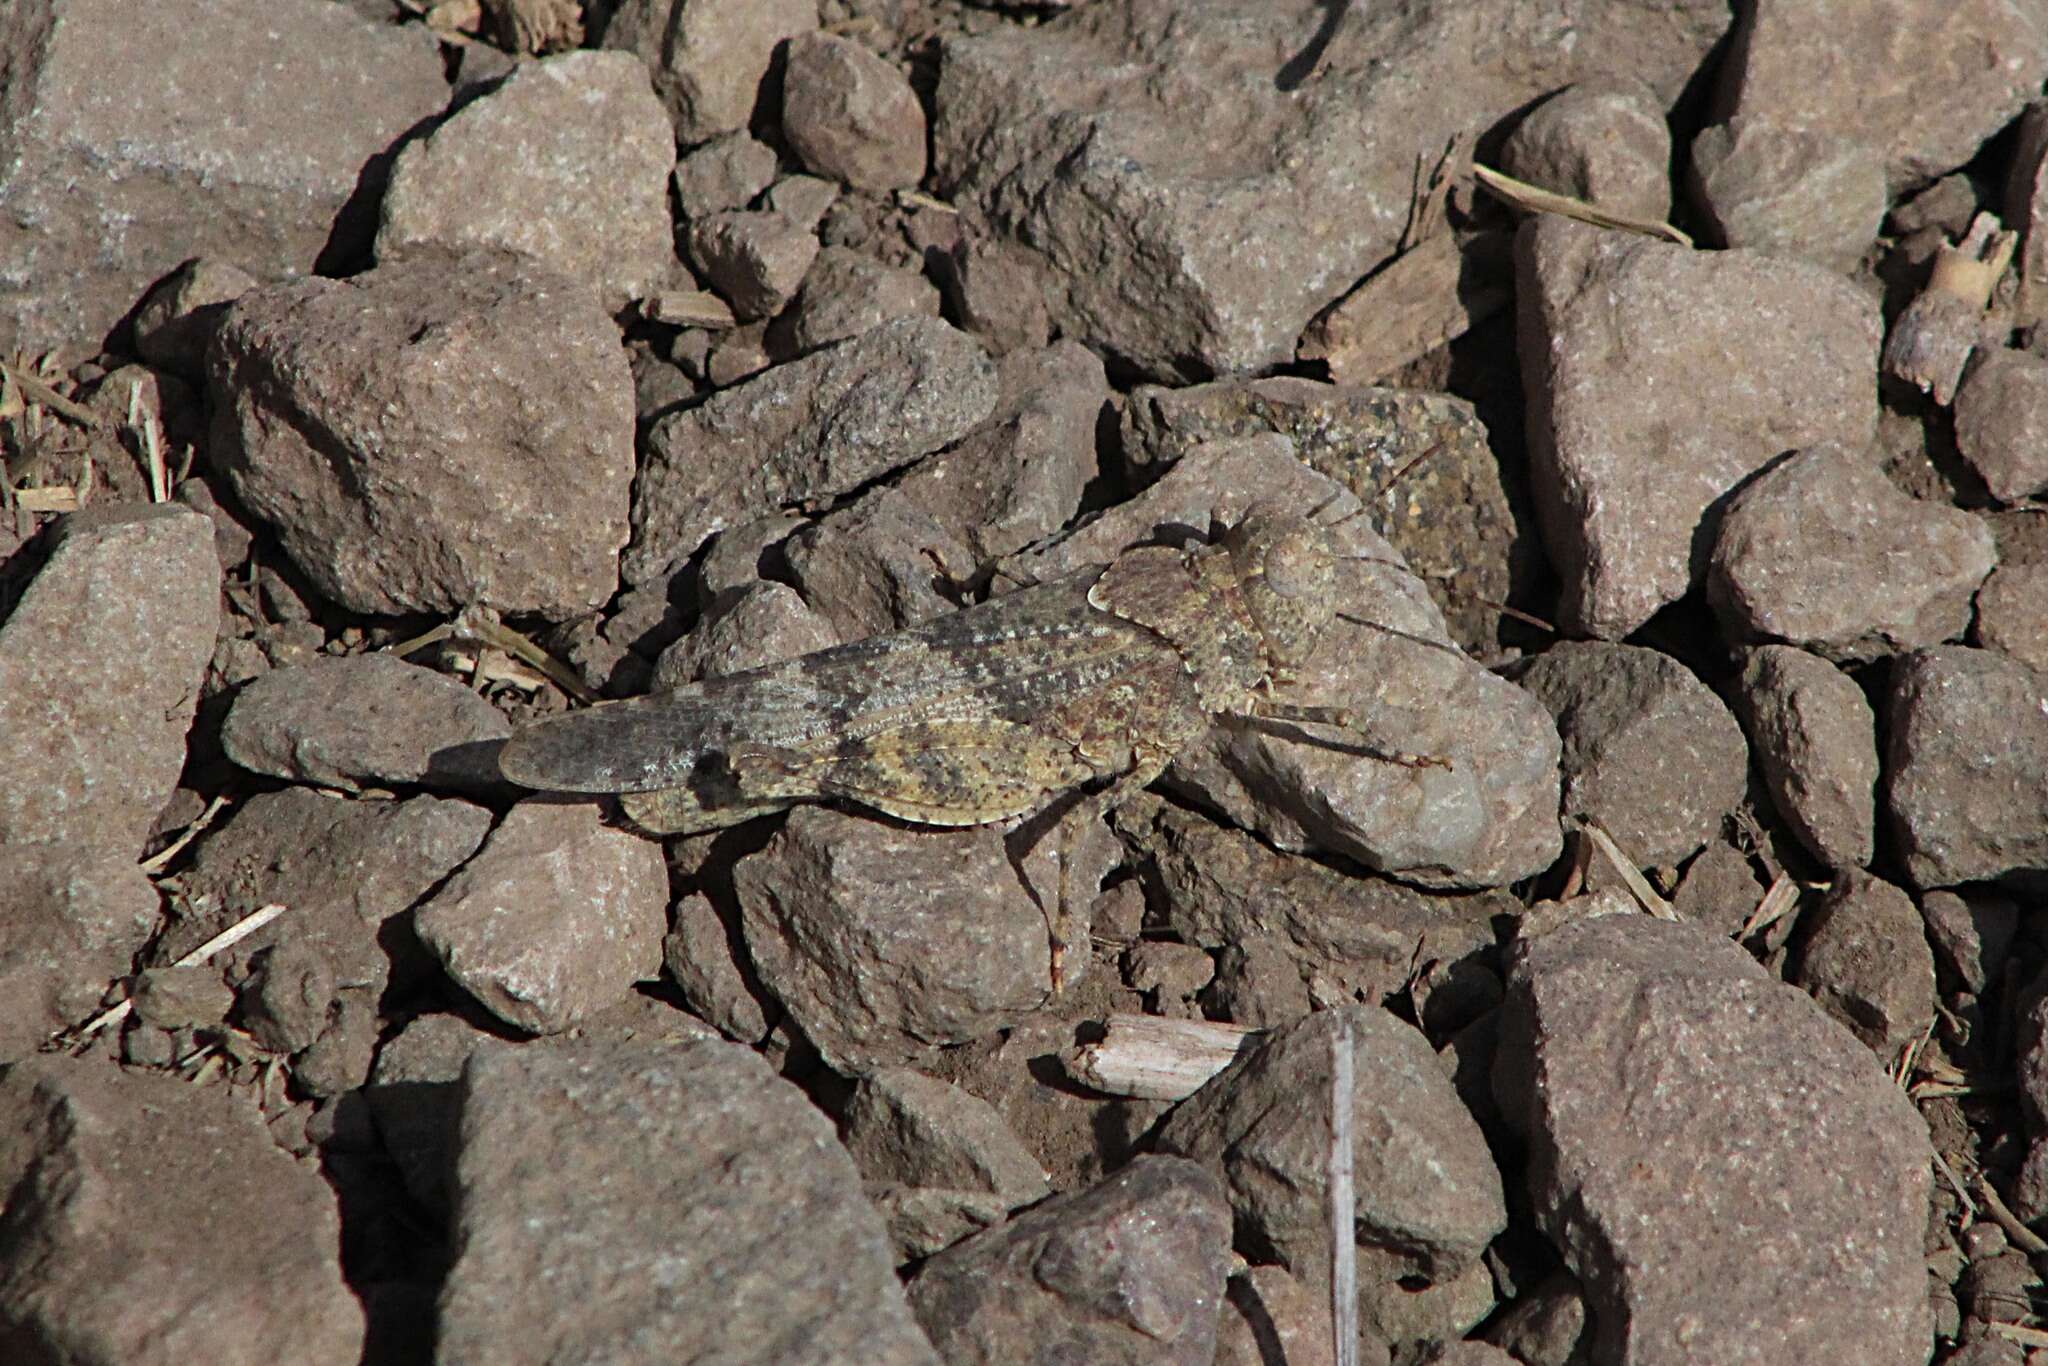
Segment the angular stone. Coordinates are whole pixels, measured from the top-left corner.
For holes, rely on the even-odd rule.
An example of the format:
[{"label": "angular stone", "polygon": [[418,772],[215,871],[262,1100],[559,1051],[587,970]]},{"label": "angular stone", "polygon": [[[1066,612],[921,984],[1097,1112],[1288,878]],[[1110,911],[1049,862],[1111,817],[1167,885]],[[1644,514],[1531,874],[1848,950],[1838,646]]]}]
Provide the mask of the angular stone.
[{"label": "angular stone", "polygon": [[698,406],[663,419],[652,429],[633,498],[634,543],[624,560],[627,581],[641,584],[685,562],[712,533],[785,505],[850,492],[955,440],[988,415],[997,397],[995,368],[977,343],[936,319],[917,317],[900,320],[772,370]]},{"label": "angular stone", "polygon": [[1643,83],[1627,77],[1582,81],[1547,99],[1522,119],[1501,150],[1502,168],[1515,177],[1550,190],[1652,221],[1662,221],[1670,214],[1670,135],[1661,100]]},{"label": "angular stone", "polygon": [[2048,674],[2048,563],[2000,565],[1984,582],[1977,593],[1975,633],[1978,645],[2001,652],[2037,670]]},{"label": "angular stone", "polygon": [[916,186],[925,171],[927,130],[924,112],[908,80],[893,66],[851,39],[824,33],[806,33],[788,43],[782,114],[783,133],[804,167],[820,175],[840,180],[857,190],[879,193]]},{"label": "angular stone", "polygon": [[626,832],[601,827],[596,806],[525,802],[515,806],[478,853],[414,915],[415,932],[453,978],[499,1020],[532,1033],[562,1033],[625,995],[635,982],[658,976],[667,905],[667,872],[660,846]]},{"label": "angular stone", "polygon": [[376,249],[381,262],[420,244],[514,252],[550,271],[592,285],[612,313],[666,283],[675,265],[667,192],[675,154],[669,125],[638,61],[627,53],[581,51],[518,65],[505,81],[470,102],[398,156],[382,206]]},{"label": "angular stone", "polygon": [[1808,259],[1836,272],[1851,272],[1874,243],[1889,202],[1884,162],[1875,147],[1841,139],[1835,129],[1783,126],[1764,116],[1736,117],[1704,129],[1692,143],[1692,168],[1695,196],[1724,246]]},{"label": "angular stone", "polygon": [[830,622],[807,605],[797,590],[777,581],[758,580],[750,587],[732,592],[708,610],[696,629],[663,650],[654,675],[655,689],[677,687],[687,683],[761,667],[837,645],[841,639]]},{"label": "angular stone", "polygon": [[420,254],[344,281],[319,279],[249,292],[234,305],[209,362],[209,387],[215,414],[210,451],[244,505],[271,525],[298,567],[326,596],[355,611],[452,613],[474,603],[556,617],[574,616],[602,605],[614,593],[634,469],[632,377],[616,329],[588,288],[497,255],[472,254],[450,259]]},{"label": "angular stone", "polygon": [[2020,907],[2008,896],[1974,890],[1968,896],[1948,891],[1925,892],[1919,902],[1930,940],[1943,963],[1970,995],[1981,995],[2000,978],[2019,928]]},{"label": "angular stone", "polygon": [[813,0],[623,0],[602,31],[603,47],[632,51],[647,65],[655,92],[670,114],[677,143],[692,145],[719,134],[745,129],[762,97],[776,50],[785,39],[816,29],[819,17]]},{"label": "angular stone", "polygon": [[1783,452],[1833,439],[1862,450],[1877,431],[1876,371],[1881,330],[1876,301],[1817,265],[1744,251],[1702,252],[1545,216],[1524,225],[1517,240],[1520,349],[1536,499],[1548,549],[1564,581],[1561,626],[1615,640],[1628,634],[1696,584],[1706,568],[1702,528],[1717,501]]},{"label": "angular stone", "polygon": [[215,648],[221,576],[211,521],[181,506],[111,504],[72,514],[60,525],[52,552],[0,625],[0,774],[0,843],[74,843],[137,856],[178,781],[206,665]]},{"label": "angular stone", "polygon": [[1361,1283],[1387,1283],[1412,1275],[1443,1285],[1469,1270],[1508,1221],[1499,1173],[1476,1122],[1420,1032],[1383,1009],[1344,1007],[1311,1015],[1270,1035],[1175,1109],[1156,1135],[1159,1149],[1199,1160],[1224,1178],[1236,1223],[1238,1245],[1257,1260],[1277,1262],[1308,1282],[1322,1285],[1328,1273],[1329,1233],[1326,1217],[1331,1048],[1339,1024],[1352,1032],[1355,1217]]},{"label": "angular stone", "polygon": [[2048,489],[2048,359],[2015,349],[1980,347],[1956,397],[1954,409],[1957,449],[1995,498],[2013,504]]},{"label": "angular stone", "polygon": [[386,1152],[397,1165],[409,1194],[444,1222],[450,1211],[456,1124],[460,1109],[459,1082],[467,1058],[476,1050],[503,1052],[527,1046],[491,1033],[459,1015],[429,1014],[415,1017],[379,1048],[371,1078],[363,1093]]},{"label": "angular stone", "polygon": [[230,262],[204,257],[188,261],[155,287],[139,307],[133,321],[137,353],[150,364],[194,383],[204,383],[204,354],[226,313],[227,305],[259,283],[253,276]]},{"label": "angular stone", "polygon": [[8,1325],[9,1355],[19,1360],[171,1366],[189,1362],[251,1363],[272,1359],[282,1343],[295,1361],[355,1363],[363,1349],[364,1311],[342,1276],[340,1223],[333,1193],[313,1169],[297,1164],[274,1144],[255,1110],[227,1088],[194,1086],[169,1076],[117,1071],[98,1058],[39,1057],[0,1070],[0,1196],[8,1211],[10,1254],[0,1275],[0,1321]]},{"label": "angular stone", "polygon": [[1708,570],[1707,595],[1725,629],[1738,639],[1787,641],[1834,660],[1858,660],[1933,644],[1961,635],[1969,623],[1971,598],[1997,561],[1990,527],[1975,514],[1901,493],[1863,448],[1829,445],[1798,452],[1753,480],[1725,509]]},{"label": "angular stone", "polygon": [[1918,1366],[1929,1358],[1930,1330],[1923,1250],[1931,1182],[1927,1125],[1871,1054],[1794,988],[1771,980],[1743,950],[1707,929],[1638,915],[1614,915],[1565,926],[1531,942],[1512,973],[1494,1082],[1504,1112],[1529,1145],[1528,1177],[1538,1224],[1582,1285],[1592,1318],[1591,1358],[1654,1364],[1834,1360]]},{"label": "angular stone", "polygon": [[158,924],[161,897],[129,853],[108,848],[99,842],[0,843],[0,1064],[31,1055],[60,1029],[83,1021],[100,1005],[109,984],[126,973]]},{"label": "angular stone", "polygon": [[670,178],[683,222],[690,222],[720,211],[745,208],[776,179],[777,159],[774,150],[740,130],[716,137],[678,159]]},{"label": "angular stone", "polygon": [[317,661],[268,673],[238,694],[222,727],[221,743],[229,758],[251,771],[355,792],[364,785],[409,784],[490,790],[500,786],[489,751],[512,732],[508,720],[475,692],[447,676],[380,653]]},{"label": "angular stone", "polygon": [[1050,1193],[1048,1175],[992,1106],[954,1086],[907,1068],[890,1068],[870,1074],[859,1081],[842,1120],[842,1139],[867,1182],[985,1191],[1010,1210],[1035,1203]]},{"label": "angular stone", "polygon": [[1210,1361],[1228,1269],[1230,1215],[1215,1177],[1193,1162],[1145,1155],[1096,1187],[1044,1203],[1008,1224],[968,1239],[927,1262],[910,1288],[912,1306],[934,1345],[947,1361],[994,1361],[1013,1357],[1020,1343],[1057,1344],[1077,1362]]},{"label": "angular stone", "polygon": [[1996,652],[1951,646],[1922,651],[1900,661],[1894,668],[1886,712],[1886,808],[1910,880],[1922,889],[1990,879],[2015,871],[2048,868],[2048,832],[2039,816],[2048,806],[2048,678]]},{"label": "angular stone", "polygon": [[721,1042],[554,1045],[472,1055],[463,1072],[453,1243],[459,1249],[440,1297],[437,1356],[448,1361],[580,1358],[625,1361],[673,1356],[680,1343],[700,1358],[795,1360],[845,1366],[937,1366],[895,1277],[885,1232],[828,1120],[750,1050]]},{"label": "angular stone", "polygon": [[887,266],[865,254],[845,247],[828,246],[818,253],[805,276],[790,319],[791,340],[798,351],[808,351],[873,329],[895,318],[916,315],[938,317],[940,310],[939,290],[920,275]]},{"label": "angular stone", "polygon": [[1745,727],[1774,804],[1807,849],[1828,868],[1860,867],[1869,863],[1875,852],[1875,791],[1879,773],[1875,716],[1859,685],[1823,659],[1788,646],[1764,646],[1752,652],[1744,665],[1739,694]]},{"label": "angular stone", "polygon": [[727,1037],[736,1042],[757,1046],[769,1034],[769,1021],[749,970],[742,968],[735,934],[728,931],[725,921],[700,892],[681,897],[674,907],[672,928],[663,941],[663,964],[689,1008]]},{"label": "angular stone", "polygon": [[1719,698],[1679,661],[1651,649],[1592,641],[1564,641],[1529,662],[1515,676],[1555,717],[1563,742],[1563,809],[1567,817],[1588,821],[1604,829],[1640,868],[1673,866],[1691,855],[1718,832],[1722,819],[1740,803],[1747,785],[1748,749],[1740,726]]},{"label": "angular stone", "polygon": [[708,284],[731,305],[736,318],[746,322],[777,315],[799,290],[820,247],[815,233],[775,212],[726,211],[699,218],[690,224],[690,255]]},{"label": "angular stone", "polygon": [[8,150],[0,198],[0,352],[35,351],[58,346],[96,348],[147,287],[195,256],[231,261],[258,277],[300,274],[361,251],[371,226],[343,209],[371,174],[370,163],[412,127],[440,110],[448,93],[435,43],[423,28],[372,24],[345,6],[269,0],[170,0],[138,6],[126,0],[26,0],[10,8],[0,50],[8,91],[0,138]]},{"label": "angular stone", "polygon": [[1842,872],[1811,918],[1794,981],[1888,1063],[1933,1023],[1936,1010],[1934,961],[1920,913],[1904,891],[1856,869]]}]

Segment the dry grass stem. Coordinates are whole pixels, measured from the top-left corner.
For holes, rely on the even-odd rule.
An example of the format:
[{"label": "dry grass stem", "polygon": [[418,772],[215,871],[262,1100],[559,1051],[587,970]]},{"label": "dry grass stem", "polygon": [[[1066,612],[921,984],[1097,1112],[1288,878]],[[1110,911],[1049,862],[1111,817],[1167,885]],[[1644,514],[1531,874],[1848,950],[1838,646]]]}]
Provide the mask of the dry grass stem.
[{"label": "dry grass stem", "polygon": [[1473,163],[1473,173],[1479,184],[1502,201],[1525,212],[1548,213],[1584,222],[1597,227],[1623,230],[1658,238],[1690,248],[1695,245],[1689,235],[1665,222],[1614,211],[1521,181],[1478,163]]}]

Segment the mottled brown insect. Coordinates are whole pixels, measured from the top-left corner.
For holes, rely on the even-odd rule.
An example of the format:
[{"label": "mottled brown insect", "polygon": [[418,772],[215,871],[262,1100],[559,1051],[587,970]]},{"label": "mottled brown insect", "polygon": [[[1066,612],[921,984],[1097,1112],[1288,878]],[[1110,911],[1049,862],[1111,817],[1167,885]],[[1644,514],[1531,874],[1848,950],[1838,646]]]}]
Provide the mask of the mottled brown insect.
[{"label": "mottled brown insect", "polygon": [[652,833],[712,830],[805,801],[843,801],[927,826],[969,826],[1033,816],[1063,802],[1100,812],[1153,780],[1212,717],[1230,716],[1349,725],[1341,710],[1278,705],[1267,694],[1307,662],[1334,613],[1336,553],[1323,526],[1300,515],[1257,509],[1213,545],[1130,549],[1110,565],[1023,590],[917,628],[842,645],[772,666],[553,718],[515,735],[502,750],[500,769],[512,781],[538,789],[620,794],[626,815]]}]

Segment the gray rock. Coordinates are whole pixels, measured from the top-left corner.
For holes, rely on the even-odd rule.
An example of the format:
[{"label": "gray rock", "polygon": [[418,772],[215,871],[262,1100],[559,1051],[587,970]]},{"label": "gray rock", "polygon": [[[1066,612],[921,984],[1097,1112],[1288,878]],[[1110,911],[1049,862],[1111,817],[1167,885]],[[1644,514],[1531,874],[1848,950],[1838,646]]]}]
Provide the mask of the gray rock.
[{"label": "gray rock", "polygon": [[[932,1046],[958,1043],[1012,1025],[1043,1002],[1050,988],[1047,918],[1015,870],[1000,829],[918,830],[821,808],[797,809],[765,848],[741,861],[733,875],[748,952],[762,981],[835,1070],[862,1072],[919,1058]],[[1052,841],[1042,841],[1032,858],[1048,891],[1056,895],[1057,873],[1049,869]],[[1091,898],[1095,886],[1077,872],[1071,882]]]},{"label": "gray rock", "polygon": [[792,150],[805,168],[863,191],[882,192],[915,186],[925,175],[927,130],[924,112],[907,78],[898,69],[850,39],[823,33],[806,33],[788,43],[781,124]]},{"label": "gray rock", "polygon": [[[1523,226],[1517,240],[1519,334],[1534,488],[1546,545],[1564,581],[1560,625],[1613,640],[1627,635],[1696,584],[1706,568],[1701,528],[1717,501],[1786,450],[1835,440],[1861,450],[1876,434],[1877,302],[1821,267],[1746,251],[1702,252],[1544,216]],[[1746,357],[1735,370],[1725,363],[1731,353]]]},{"label": "gray rock", "polygon": [[1406,224],[1407,194],[1383,189],[1410,184],[1417,148],[1441,148],[1455,130],[1485,126],[1580,76],[1628,65],[1668,101],[1729,23],[1725,8],[1689,5],[1651,40],[1622,7],[1586,6],[1575,13],[1570,44],[1550,12],[1441,3],[1350,11],[1339,34],[1320,5],[1290,4],[1266,15],[1259,39],[1249,42],[1237,11],[1147,0],[1082,7],[1036,28],[1010,27],[944,44],[934,105],[934,178],[939,192],[987,220],[997,237],[1035,252],[1049,292],[1044,305],[1059,332],[1163,381],[1244,372],[1289,362],[1304,324],[1395,250]]},{"label": "gray rock", "polygon": [[1725,629],[1738,639],[1787,641],[1834,660],[1857,660],[1938,643],[1961,635],[1969,623],[1971,598],[1997,561],[1990,526],[1970,512],[1903,494],[1861,447],[1829,445],[1799,452],[1761,474],[1728,504],[1713,546],[1706,593]]},{"label": "gray rock", "polygon": [[1828,868],[1860,867],[1869,863],[1875,850],[1875,791],[1879,773],[1875,717],[1859,685],[1825,660],[1788,646],[1764,646],[1752,652],[1744,665],[1739,694],[1744,724],[1774,804],[1804,846]]},{"label": "gray rock", "polygon": [[740,672],[787,660],[841,643],[830,621],[810,608],[796,589],[776,581],[758,580],[748,587],[729,593],[705,612],[696,629],[664,649],[655,669],[655,690]]},{"label": "gray rock", "polygon": [[115,1362],[160,1366],[189,1362],[254,1363],[288,1342],[293,1358],[309,1362],[355,1362],[363,1349],[364,1310],[342,1276],[340,1222],[333,1193],[314,1169],[294,1163],[271,1139],[254,1108],[226,1088],[194,1086],[168,1076],[117,1071],[98,1058],[40,1057],[0,1071],[0,1195],[8,1210],[12,1253],[0,1282],[0,1320],[8,1324],[10,1354],[24,1361]]},{"label": "gray rock", "polygon": [[2048,563],[2001,565],[1982,584],[1976,598],[1975,643],[2004,653],[2037,670],[2048,674]]},{"label": "gray rock", "polygon": [[2008,896],[1974,889],[1966,894],[1947,891],[1927,892],[1919,900],[1929,939],[1940,959],[1970,995],[1981,995],[1999,979],[2019,929],[2019,905]]},{"label": "gray rock", "polygon": [[[1783,125],[1821,129],[1839,143],[1864,143],[1882,152],[1888,181],[1896,187],[1929,180],[1970,160],[1983,142],[2012,119],[2048,76],[2048,16],[1998,0],[1886,0],[1873,6],[1857,0],[1824,0],[1820,3],[1766,6],[1747,11],[1719,74],[1717,105],[1737,116],[1763,116]],[[1954,92],[1954,98],[1929,99],[1929,91]]]},{"label": "gray rock", "polygon": [[1766,116],[1738,116],[1700,131],[1692,145],[1692,171],[1695,196],[1723,245],[1807,259],[1837,272],[1852,272],[1875,241],[1889,202],[1884,160],[1876,147],[1842,138],[1836,128],[1780,125]]},{"label": "gray rock", "polygon": [[209,391],[215,414],[210,453],[245,506],[272,525],[293,561],[322,592],[344,607],[368,613],[455,612],[474,603],[556,617],[578,616],[603,604],[617,588],[616,554],[626,540],[629,487],[634,473],[632,376],[615,328],[588,287],[485,253],[448,259],[422,254],[343,281],[319,279],[251,291],[234,304],[209,361]]},{"label": "gray rock", "polygon": [[774,181],[777,167],[776,152],[739,129],[706,142],[677,160],[670,179],[683,222],[691,222],[718,212],[745,208]]},{"label": "gray rock", "polygon": [[1581,81],[1546,100],[1522,119],[1501,149],[1502,168],[1515,178],[1616,211],[1660,222],[1669,216],[1671,143],[1662,103],[1648,86],[1627,77]]},{"label": "gray rock", "polygon": [[827,246],[812,261],[790,317],[791,340],[798,351],[807,351],[863,333],[895,318],[917,315],[937,317],[941,309],[938,290],[920,275],[885,265],[866,254],[846,247]]},{"label": "gray rock", "polygon": [[1923,1249],[1931,1182],[1927,1125],[1866,1050],[1794,988],[1775,982],[1737,946],[1701,927],[1618,914],[1565,926],[1530,943],[1511,976],[1494,1082],[1504,1112],[1529,1145],[1528,1177],[1538,1224],[1582,1286],[1592,1322],[1592,1359],[1661,1363],[1723,1363],[1830,1359],[1917,1366],[1929,1356],[1930,1330]]},{"label": "gray rock", "polygon": [[136,857],[177,784],[206,666],[215,648],[221,576],[212,522],[183,507],[110,504],[69,515],[60,526],[53,549],[0,626],[0,771],[15,778],[0,785],[0,844],[75,842]]},{"label": "gray rock", "polygon": [[1319,1012],[1276,1031],[1179,1105],[1157,1132],[1158,1148],[1197,1160],[1223,1177],[1240,1245],[1255,1260],[1277,1262],[1311,1285],[1327,1283],[1330,1238],[1326,1215],[1331,1051],[1334,1032],[1342,1021],[1353,1035],[1354,1215],[1362,1300],[1377,1300],[1380,1288],[1414,1276],[1442,1289],[1481,1263],[1480,1255],[1508,1221],[1500,1177],[1481,1132],[1421,1033],[1382,1009],[1345,1007]]},{"label": "gray rock", "polygon": [[239,692],[222,727],[221,741],[229,759],[254,772],[353,791],[392,782],[488,791],[500,786],[487,752],[512,732],[504,716],[475,692],[450,677],[383,653],[324,659],[305,665],[272,671]]},{"label": "gray rock", "polygon": [[623,0],[601,33],[603,47],[635,52],[649,70],[655,92],[669,112],[678,144],[693,145],[719,134],[744,129],[761,99],[776,49],[785,39],[816,29],[819,17],[813,0]]},{"label": "gray rock", "polygon": [[1957,449],[1996,499],[2014,504],[2048,488],[2048,360],[2027,352],[1982,346],[1957,393],[1954,407]]},{"label": "gray rock", "polygon": [[0,352],[98,345],[149,285],[196,256],[231,261],[258,277],[303,273],[361,251],[372,226],[343,211],[375,159],[415,124],[439,111],[448,95],[435,42],[423,28],[374,25],[339,5],[240,0],[168,0],[139,9],[125,0],[28,0],[12,9],[0,45],[10,95],[0,116],[0,139],[9,149],[0,196]]},{"label": "gray rock", "polygon": [[2048,807],[2048,679],[1996,652],[1951,646],[1922,651],[1896,664],[1886,707],[1886,808],[1910,881],[1919,888],[1941,887],[2048,867],[2048,833],[2039,817]]},{"label": "gray rock", "polygon": [[787,563],[805,604],[826,621],[837,640],[855,640],[924,623],[959,609],[959,585],[971,581],[978,564],[972,551],[902,491],[885,486],[792,536],[783,548]]},{"label": "gray rock", "polygon": [[1888,1064],[1909,1043],[1917,1040],[1934,1021],[1936,1011],[1934,962],[1920,912],[1902,889],[1853,868],[1841,872],[1804,929],[1807,934],[1794,980]]},{"label": "gray rock", "polygon": [[1722,819],[1741,802],[1747,785],[1748,749],[1740,726],[1721,700],[1681,663],[1652,649],[1599,642],[1565,641],[1531,661],[1514,676],[1555,718],[1563,743],[1563,810],[1567,818],[1587,821],[1604,829],[1640,868],[1667,867],[1683,861],[1718,833]]},{"label": "gray rock", "polygon": [[659,845],[600,825],[596,807],[527,801],[515,807],[480,850],[414,917],[414,931],[457,983],[506,1024],[533,1033],[561,1033],[624,996],[636,982],[659,975],[666,918],[668,876]]},{"label": "gray rock", "polygon": [[398,1167],[408,1193],[444,1222],[451,1208],[456,1126],[459,1109],[459,1082],[464,1064],[473,1051],[510,1051],[526,1046],[493,1034],[458,1015],[430,1014],[413,1018],[379,1049],[371,1077],[363,1092],[383,1146]]},{"label": "gray rock", "polygon": [[1756,877],[1748,855],[1724,839],[1715,839],[1687,865],[1684,877],[1670,899],[1680,917],[1732,937],[1739,931],[1756,908],[1766,888]]},{"label": "gray rock", "polygon": [[926,1366],[938,1360],[916,1325],[894,1275],[885,1232],[828,1120],[752,1051],[720,1041],[688,1044],[564,1045],[473,1054],[463,1070],[453,1241],[458,1250],[440,1299],[437,1356],[448,1361],[573,1356],[639,1361],[673,1355],[681,1343],[698,1357]]},{"label": "gray rock", "polygon": [[639,63],[627,53],[581,51],[520,64],[504,82],[470,102],[397,158],[383,202],[375,250],[381,263],[423,243],[449,248],[506,250],[531,259],[542,268],[592,285],[612,313],[666,283],[675,265],[667,193],[674,152],[669,125]]},{"label": "gray rock", "polygon": [[193,383],[203,383],[205,352],[226,313],[227,305],[259,283],[253,276],[230,262],[204,257],[188,261],[153,289],[138,308],[133,321],[137,354],[152,365]]},{"label": "gray rock", "polygon": [[917,317],[900,320],[772,370],[698,406],[663,419],[652,429],[633,498],[634,543],[624,560],[627,581],[641,584],[683,563],[712,533],[790,503],[847,493],[950,443],[989,415],[997,396],[995,368],[977,343],[936,319]]},{"label": "gray rock", "polygon": [[775,212],[725,211],[698,218],[690,224],[690,254],[699,271],[714,290],[732,306],[735,317],[744,322],[777,315],[803,285],[819,246],[815,233]]},{"label": "gray rock", "polygon": [[1196,1164],[1169,1157],[1145,1156],[1095,1187],[1047,1202],[1008,1224],[968,1239],[927,1262],[910,1287],[912,1306],[935,1347],[949,1361],[1013,1360],[1024,1343],[1058,1348],[1075,1360],[1109,1363],[1211,1360],[1229,1262],[1231,1217],[1215,1178]]},{"label": "gray rock", "polygon": [[[1218,1328],[1215,1366],[1264,1366],[1276,1360],[1295,1366],[1335,1366],[1328,1297],[1311,1289],[1277,1266],[1252,1266],[1232,1274],[1227,1290],[1227,1305]],[[1386,1359],[1385,1344],[1374,1344],[1378,1351],[1362,1346],[1358,1360],[1375,1364]]]},{"label": "gray rock", "polygon": [[671,930],[663,941],[663,965],[689,1008],[732,1041],[756,1046],[769,1035],[770,1022],[749,969],[742,966],[736,934],[701,893],[690,893],[675,903]]},{"label": "gray rock", "polygon": [[128,851],[111,848],[96,839],[56,843],[0,843],[0,1064],[33,1055],[55,1032],[88,1018],[101,1004],[108,985],[129,972],[134,959],[157,927],[162,898]]}]

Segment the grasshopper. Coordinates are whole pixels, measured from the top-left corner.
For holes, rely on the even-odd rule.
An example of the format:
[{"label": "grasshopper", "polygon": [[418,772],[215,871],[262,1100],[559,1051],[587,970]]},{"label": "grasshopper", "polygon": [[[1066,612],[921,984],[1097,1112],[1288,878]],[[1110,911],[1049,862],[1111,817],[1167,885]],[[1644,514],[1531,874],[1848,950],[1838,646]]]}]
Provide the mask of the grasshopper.
[{"label": "grasshopper", "polygon": [[[1215,717],[1353,727],[1342,709],[1281,704],[1269,695],[1309,661],[1335,613],[1337,555],[1327,528],[1313,517],[1270,509],[1253,509],[1214,545],[1127,549],[1111,563],[1012,593],[913,629],[871,637],[761,668],[552,718],[517,733],[500,752],[501,773],[527,788],[619,795],[625,815],[650,834],[691,833],[720,828],[803,802],[849,802],[915,824],[956,827],[1106,811],[1153,780]],[[1445,765],[1443,760],[1379,754],[1406,765]]]}]

